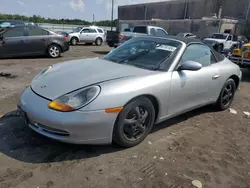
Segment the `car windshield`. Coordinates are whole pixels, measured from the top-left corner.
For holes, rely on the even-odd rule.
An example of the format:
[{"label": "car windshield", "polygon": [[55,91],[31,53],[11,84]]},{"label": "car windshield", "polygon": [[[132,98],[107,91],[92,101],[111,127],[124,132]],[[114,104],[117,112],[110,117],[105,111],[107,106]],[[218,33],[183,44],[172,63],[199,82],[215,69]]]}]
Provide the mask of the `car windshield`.
[{"label": "car windshield", "polygon": [[73,32],[80,32],[82,29],[82,27],[78,27],[74,29],[73,28]]},{"label": "car windshield", "polygon": [[212,38],[217,39],[226,39],[228,35],[220,34],[214,34],[210,37]]},{"label": "car windshield", "polygon": [[109,53],[105,56],[104,57],[105,60],[108,60],[116,63],[125,64],[151,70],[155,70],[166,69],[164,68],[160,68],[160,66],[163,62],[167,62],[165,67],[169,67],[171,64],[171,62],[164,61],[169,59],[179,48],[181,46],[181,42],[173,40],[168,39],[162,40],[154,40],[146,39],[148,40],[142,39],[135,39],[135,38],[128,41],[119,47]]}]

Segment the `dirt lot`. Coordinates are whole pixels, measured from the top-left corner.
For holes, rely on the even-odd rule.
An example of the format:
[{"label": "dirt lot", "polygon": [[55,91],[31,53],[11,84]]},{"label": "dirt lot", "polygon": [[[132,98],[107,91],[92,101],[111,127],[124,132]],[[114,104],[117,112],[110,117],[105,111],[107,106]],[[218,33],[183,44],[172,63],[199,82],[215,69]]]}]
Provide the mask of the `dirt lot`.
[{"label": "dirt lot", "polygon": [[[244,70],[240,91],[236,95],[232,108],[236,110],[238,114],[233,114],[228,111],[220,112],[214,112],[208,107],[199,109],[155,126],[153,131],[142,144],[130,149],[123,150],[115,146],[84,146],[63,144],[50,140],[31,131],[19,117],[0,118],[0,188],[12,187],[29,188],[81,188],[96,187],[104,188],[135,187],[186,188],[193,187],[192,180],[199,180],[205,188],[250,188],[250,119],[244,117],[243,111],[250,111],[250,71]],[[55,60],[47,58],[31,58],[0,60],[0,71],[9,72],[18,76],[14,78],[0,78],[0,115],[15,110],[18,97],[22,90],[42,68],[56,62],[87,57],[101,56],[109,51],[109,47],[78,46],[73,48],[61,58]]]}]

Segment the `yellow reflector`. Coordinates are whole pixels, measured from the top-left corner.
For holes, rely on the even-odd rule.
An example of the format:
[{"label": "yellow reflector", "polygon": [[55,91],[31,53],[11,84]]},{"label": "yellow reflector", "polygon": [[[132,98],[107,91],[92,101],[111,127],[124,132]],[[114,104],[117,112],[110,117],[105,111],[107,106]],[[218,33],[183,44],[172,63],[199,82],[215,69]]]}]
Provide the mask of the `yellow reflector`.
[{"label": "yellow reflector", "polygon": [[105,112],[108,113],[118,113],[122,111],[123,109],[123,107],[117,107],[115,108],[111,108],[105,109]]},{"label": "yellow reflector", "polygon": [[75,109],[68,105],[61,103],[57,101],[53,101],[49,103],[48,106],[50,108],[58,111],[67,112],[75,110]]}]

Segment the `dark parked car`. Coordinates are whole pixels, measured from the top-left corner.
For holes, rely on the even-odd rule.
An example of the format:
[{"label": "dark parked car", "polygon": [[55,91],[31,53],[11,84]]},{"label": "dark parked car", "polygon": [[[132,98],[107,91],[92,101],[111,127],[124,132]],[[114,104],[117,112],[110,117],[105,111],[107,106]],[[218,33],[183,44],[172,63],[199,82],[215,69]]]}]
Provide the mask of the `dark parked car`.
[{"label": "dark parked car", "polygon": [[0,29],[0,57],[4,58],[9,57],[23,56],[42,55],[47,55],[53,58],[57,58],[64,52],[69,50],[69,43],[63,36],[42,28],[33,26],[17,26],[10,28],[4,28]]}]

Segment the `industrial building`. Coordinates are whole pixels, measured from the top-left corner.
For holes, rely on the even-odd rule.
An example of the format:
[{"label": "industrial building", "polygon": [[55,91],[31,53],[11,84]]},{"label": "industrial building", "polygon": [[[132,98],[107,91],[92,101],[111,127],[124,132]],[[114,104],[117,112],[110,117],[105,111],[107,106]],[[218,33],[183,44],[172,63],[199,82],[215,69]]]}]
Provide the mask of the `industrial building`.
[{"label": "industrial building", "polygon": [[228,18],[244,20],[250,18],[249,13],[250,0],[169,0],[165,2],[149,3],[132,5],[120,6],[118,8],[118,20],[143,20],[160,19],[165,20],[188,19],[200,19],[204,17],[209,17],[214,15],[218,16],[219,10],[222,6],[222,12],[221,14],[222,18]]},{"label": "industrial building", "polygon": [[119,30],[122,31],[126,28],[133,28],[134,25],[154,25],[162,27],[167,30],[171,34],[176,34],[180,32],[191,32],[202,38],[214,32],[222,32],[227,31],[236,34],[242,34],[247,27],[245,25],[248,20],[250,22],[249,8],[250,10],[250,0],[169,0],[164,2],[159,2],[121,6],[118,7]]}]

